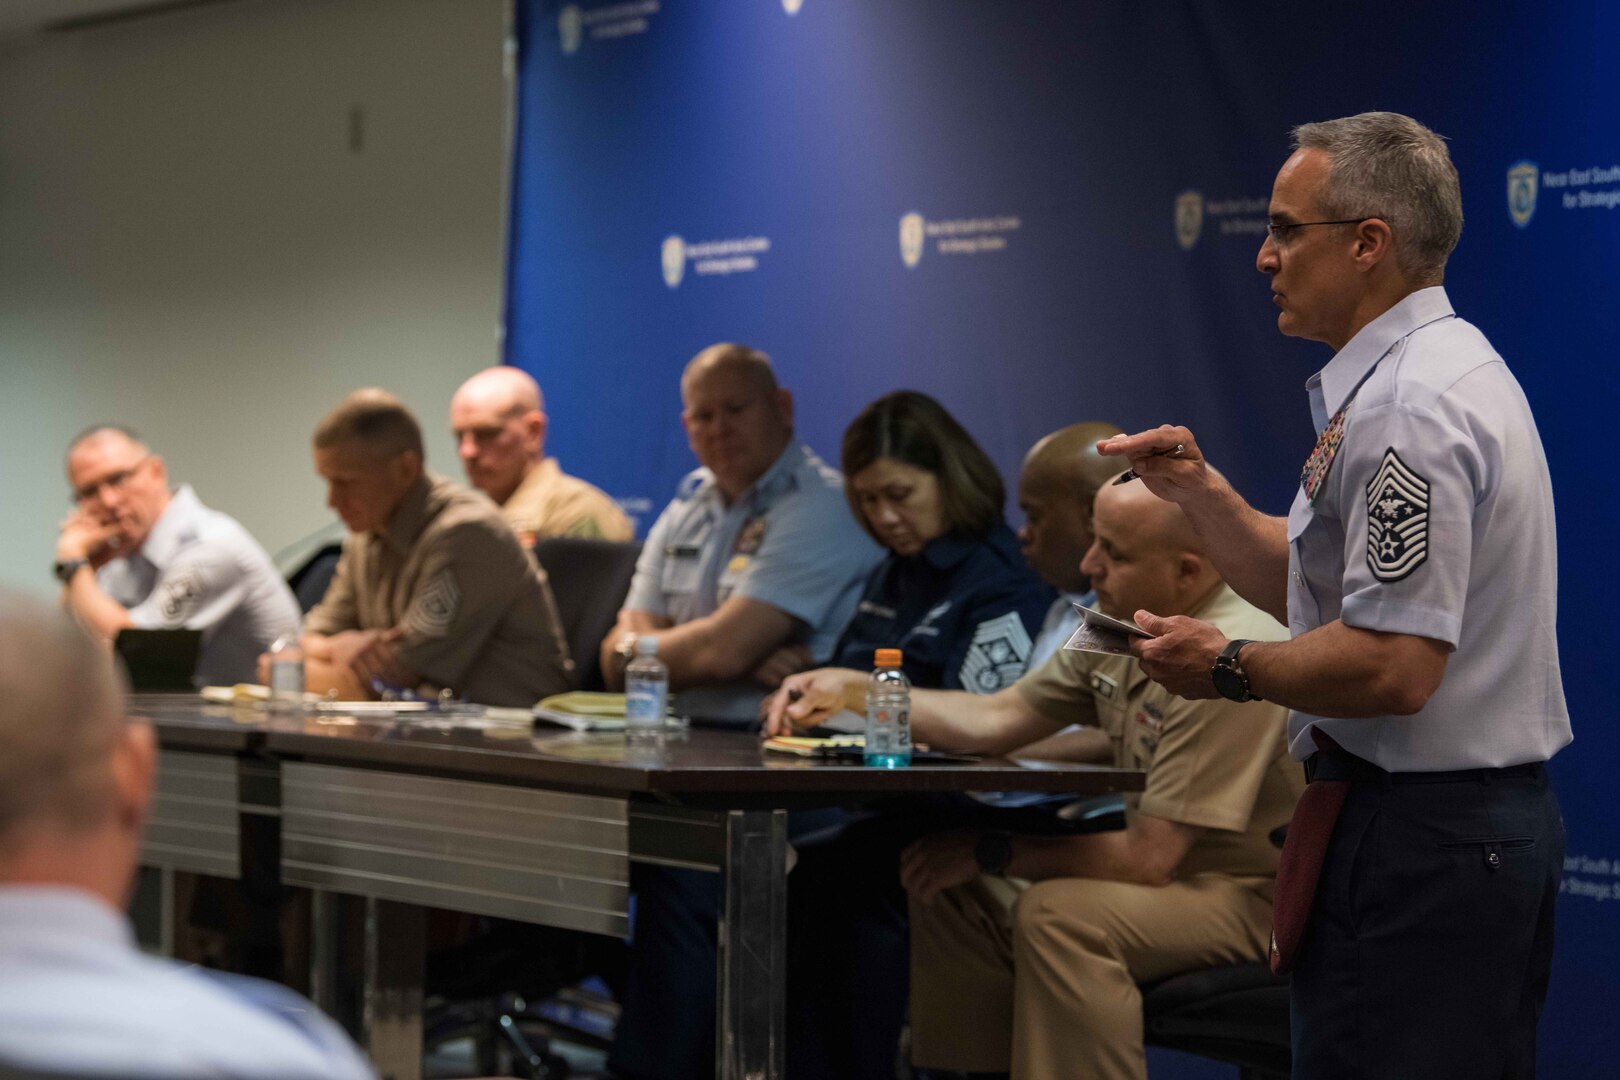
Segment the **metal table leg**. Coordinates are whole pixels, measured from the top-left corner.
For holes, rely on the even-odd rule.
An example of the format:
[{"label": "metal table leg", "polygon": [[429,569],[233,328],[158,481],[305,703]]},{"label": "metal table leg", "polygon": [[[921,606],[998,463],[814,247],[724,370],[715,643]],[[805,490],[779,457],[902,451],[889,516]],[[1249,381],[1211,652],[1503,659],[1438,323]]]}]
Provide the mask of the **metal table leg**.
[{"label": "metal table leg", "polygon": [[383,1080],[420,1080],[422,1074],[424,953],[426,917],[424,909],[416,905],[368,898],[366,904],[363,1018],[366,1048]]},{"label": "metal table leg", "polygon": [[781,810],[730,811],[725,814],[724,903],[719,930],[717,1040],[719,1080],[779,1080],[784,1072],[786,891],[786,812]]}]

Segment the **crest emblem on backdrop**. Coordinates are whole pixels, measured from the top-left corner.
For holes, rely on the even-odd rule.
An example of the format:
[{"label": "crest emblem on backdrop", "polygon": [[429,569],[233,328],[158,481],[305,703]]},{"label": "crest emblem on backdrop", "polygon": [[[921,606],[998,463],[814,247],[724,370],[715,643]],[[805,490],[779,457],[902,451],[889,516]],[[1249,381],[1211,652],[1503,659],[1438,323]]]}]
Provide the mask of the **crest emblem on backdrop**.
[{"label": "crest emblem on backdrop", "polygon": [[558,29],[560,45],[563,53],[571,55],[577,51],[580,45],[582,36],[582,15],[579,7],[573,3],[562,8],[558,17]]},{"label": "crest emblem on backdrop", "polygon": [[661,247],[661,255],[663,275],[668,287],[673,289],[679,286],[683,278],[686,260],[685,244],[679,235],[671,235],[664,240]]},{"label": "crest emblem on backdrop", "polygon": [[798,14],[803,4],[804,0],[782,0],[782,5],[786,15],[793,16]]},{"label": "crest emblem on backdrop", "polygon": [[1510,215],[1515,225],[1522,229],[1528,225],[1536,210],[1539,182],[1539,168],[1534,162],[1522,161],[1509,168],[1507,175],[1507,196]]},{"label": "crest emblem on backdrop", "polygon": [[1204,214],[1204,197],[1198,192],[1190,190],[1177,195],[1175,202],[1175,225],[1177,242],[1183,250],[1191,250],[1196,244],[1201,234]]},{"label": "crest emblem on backdrop", "polygon": [[903,262],[909,268],[916,267],[923,252],[925,236],[925,221],[920,213],[911,212],[902,216],[899,223],[899,235],[900,251]]},{"label": "crest emblem on backdrop", "polygon": [[1406,465],[1393,448],[1388,448],[1371,483],[1367,484],[1368,565],[1375,578],[1386,583],[1399,581],[1413,573],[1427,558],[1428,514],[1430,507],[1430,486],[1426,479]]}]

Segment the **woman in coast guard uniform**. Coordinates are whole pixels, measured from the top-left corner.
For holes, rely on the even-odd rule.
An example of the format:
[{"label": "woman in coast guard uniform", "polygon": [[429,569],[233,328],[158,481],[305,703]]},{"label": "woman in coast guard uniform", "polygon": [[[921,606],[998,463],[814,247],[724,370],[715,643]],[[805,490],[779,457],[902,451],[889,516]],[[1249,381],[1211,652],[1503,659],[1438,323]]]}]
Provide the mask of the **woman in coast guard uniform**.
[{"label": "woman in coast guard uniform", "polygon": [[[854,616],[842,634],[831,664],[870,670],[877,648],[901,648],[904,671],[915,687],[994,693],[1022,677],[1055,592],[1028,569],[1003,515],[1004,485],[988,455],[938,402],[918,392],[900,391],[874,401],[849,426],[841,446],[845,493],[856,519],[889,553],[870,575]],[[909,995],[909,944],[904,897],[898,878],[899,851],[945,808],[908,803],[853,825],[829,843],[795,842],[800,862],[790,877],[787,1073],[797,1080],[891,1078]]]},{"label": "woman in coast guard uniform", "polygon": [[969,434],[935,400],[920,393],[901,390],[868,405],[845,432],[842,459],[846,494],[856,519],[890,554],[870,574],[855,614],[835,649],[833,665],[860,669],[871,668],[876,648],[902,648],[904,671],[915,686],[991,693],[1014,683],[1027,667],[1033,643],[1055,593],[1026,567],[1014,534],[1003,519],[1004,488],[993,464]]}]

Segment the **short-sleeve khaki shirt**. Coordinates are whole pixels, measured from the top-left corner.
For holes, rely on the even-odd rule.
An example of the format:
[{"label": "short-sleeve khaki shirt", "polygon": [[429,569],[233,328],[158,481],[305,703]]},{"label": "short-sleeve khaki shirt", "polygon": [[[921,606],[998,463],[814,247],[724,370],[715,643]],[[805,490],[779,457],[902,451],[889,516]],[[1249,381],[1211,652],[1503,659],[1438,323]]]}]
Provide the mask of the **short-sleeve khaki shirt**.
[{"label": "short-sleeve khaki shirt", "polygon": [[569,688],[569,662],[555,604],[545,578],[491,502],[477,493],[440,477],[425,477],[408,493],[382,533],[349,534],[326,596],[305,618],[305,632],[328,635],[343,631],[402,628],[398,645],[403,662],[433,690],[448,687],[471,702],[522,707]]},{"label": "short-sleeve khaki shirt", "polygon": [[634,531],[630,520],[605,492],[583,480],[563,472],[555,458],[546,457],[533,468],[501,507],[501,511],[524,545],[532,545],[537,538],[558,536],[626,541],[633,539]]},{"label": "short-sleeve khaki shirt", "polygon": [[[1287,755],[1285,708],[1266,702],[1237,703],[1224,699],[1191,701],[1173,695],[1146,676],[1132,658],[1060,649],[1046,664],[1016,684],[1025,701],[1056,727],[1077,723],[1099,726],[1110,738],[1116,766],[1146,771],[1145,791],[1127,797],[1127,815],[1139,813],[1204,829],[1175,871],[1178,879],[1209,872],[1250,879],[1268,890],[1280,857],[1270,832],[1288,822],[1305,783],[1301,767]],[[1273,619],[1245,602],[1224,584],[1192,614],[1233,638],[1282,640],[1288,632]]]}]

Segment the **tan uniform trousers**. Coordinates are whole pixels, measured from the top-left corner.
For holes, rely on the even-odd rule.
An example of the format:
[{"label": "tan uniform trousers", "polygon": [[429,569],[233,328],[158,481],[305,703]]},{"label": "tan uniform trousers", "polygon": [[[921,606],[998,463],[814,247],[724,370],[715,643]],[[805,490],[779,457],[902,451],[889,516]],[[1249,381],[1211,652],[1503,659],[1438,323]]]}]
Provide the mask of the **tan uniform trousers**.
[{"label": "tan uniform trousers", "polygon": [[912,957],[912,1059],[917,1066],[980,1072],[1010,1071],[1014,1080],[1145,1080],[1140,984],[1194,969],[1263,959],[1267,954],[1271,916],[1268,879],[1244,880],[1205,873],[1161,888],[1084,878],[1054,879],[1030,885],[986,877],[941,894],[931,905],[910,902]]}]

